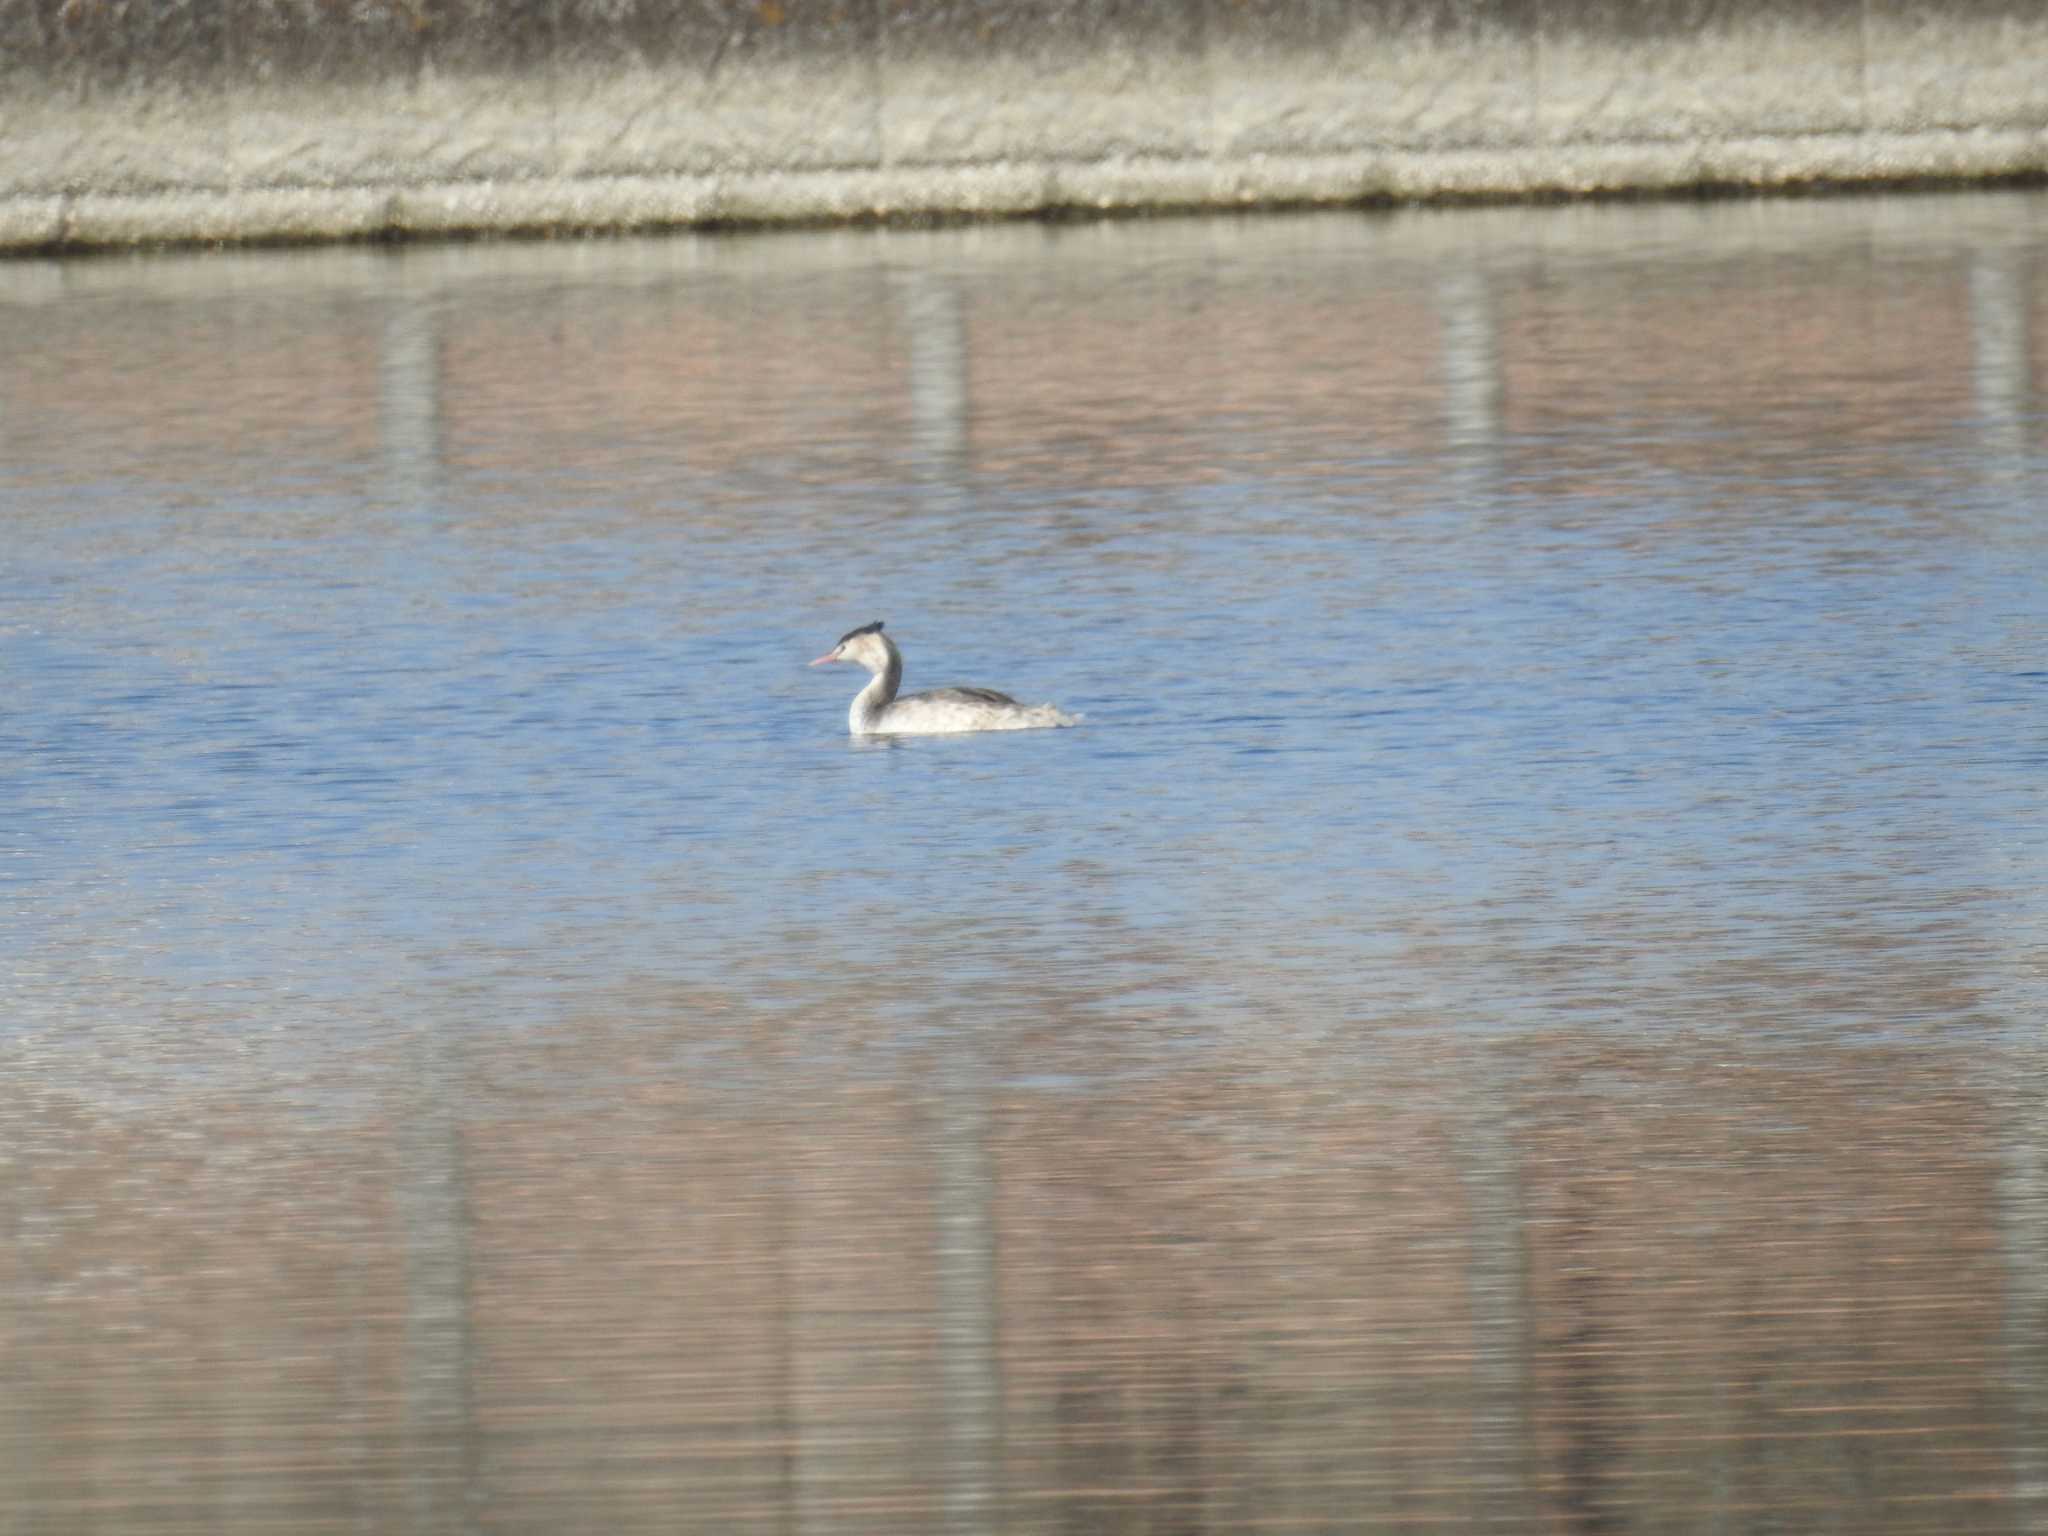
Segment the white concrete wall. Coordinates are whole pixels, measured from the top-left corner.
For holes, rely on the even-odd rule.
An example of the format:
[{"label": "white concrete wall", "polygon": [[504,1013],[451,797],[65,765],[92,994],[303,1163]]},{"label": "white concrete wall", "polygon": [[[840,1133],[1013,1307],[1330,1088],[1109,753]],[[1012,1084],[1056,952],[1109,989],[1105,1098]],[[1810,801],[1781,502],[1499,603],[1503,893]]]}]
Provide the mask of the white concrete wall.
[{"label": "white concrete wall", "polygon": [[0,249],[847,218],[1587,192],[2048,175],[2048,0],[910,0],[0,0]]}]

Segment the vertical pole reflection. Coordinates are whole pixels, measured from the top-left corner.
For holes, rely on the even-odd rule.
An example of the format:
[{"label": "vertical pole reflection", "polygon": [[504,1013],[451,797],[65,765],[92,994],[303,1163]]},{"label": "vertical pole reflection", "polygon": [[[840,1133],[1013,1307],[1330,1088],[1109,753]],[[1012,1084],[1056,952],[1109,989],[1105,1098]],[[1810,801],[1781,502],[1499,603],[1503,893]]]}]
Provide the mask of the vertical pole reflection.
[{"label": "vertical pole reflection", "polygon": [[430,507],[438,500],[442,466],[438,324],[435,313],[414,286],[398,281],[391,285],[392,301],[385,314],[379,361],[378,422],[382,493],[390,506],[404,512]]},{"label": "vertical pole reflection", "polygon": [[1477,498],[1489,494],[1497,481],[1500,457],[1500,404],[1502,395],[1494,303],[1485,274],[1469,265],[1446,270],[1436,283],[1436,303],[1441,330],[1445,425],[1454,485],[1461,494]]},{"label": "vertical pole reflection", "polygon": [[[468,1532],[476,1527],[476,1433],[474,1424],[468,1193],[457,1106],[460,1081],[458,1052],[440,1028],[430,1022],[418,1031],[407,1048],[411,1091],[402,1111],[396,1198],[404,1260],[404,1314],[402,1380],[403,1459],[409,1526],[416,1533]],[[439,346],[434,314],[414,287],[404,282],[403,258],[396,258],[379,355],[379,432],[383,493],[392,508],[405,512],[432,505],[437,498],[441,471]]]},{"label": "vertical pole reflection", "polygon": [[[36,1187],[28,1160],[35,1142],[17,1136],[12,1115],[8,1117],[6,1142],[0,1144],[0,1164],[9,1176],[0,1180],[0,1302],[4,1302],[9,1389],[0,1397],[0,1487],[12,1492],[0,1501],[0,1536],[24,1536],[30,1528],[26,1511],[45,1490],[42,1468],[55,1462],[56,1443],[44,1440],[44,1429],[52,1417],[53,1395],[45,1390],[39,1365],[50,1353],[38,1347],[47,1312],[35,1304],[38,1288],[27,1234],[47,1215],[27,1193]],[[19,1098],[9,1108],[19,1113]]]},{"label": "vertical pole reflection", "polygon": [[2029,392],[2026,299],[2010,253],[1995,250],[1978,253],[1970,272],[1974,398],[1987,472],[1999,478],[2015,478],[2023,472],[2026,455],[2026,421]]},{"label": "vertical pole reflection", "polygon": [[[829,1519],[806,1520],[800,1456],[803,1448],[799,1395],[799,1309],[796,1244],[798,1240],[797,1183],[803,1166],[799,1153],[799,1119],[792,1116],[772,1121],[774,1157],[763,1162],[771,1174],[765,1205],[769,1229],[768,1245],[774,1267],[774,1337],[772,1421],[775,1447],[775,1529],[791,1536],[808,1528],[829,1529]],[[776,1070],[785,1076],[793,1072],[786,1047],[791,1032],[781,1031]]]},{"label": "vertical pole reflection", "polygon": [[455,1104],[458,1087],[437,1031],[423,1030],[413,1047],[413,1091],[400,1128],[396,1200],[404,1259],[402,1414],[408,1522],[413,1533],[461,1533],[476,1529],[475,1445],[468,1239],[471,1208]]},{"label": "vertical pole reflection", "polygon": [[994,1192],[987,1151],[988,1117],[982,1061],[969,1036],[954,1040],[938,1081],[935,1188],[937,1238],[936,1275],[941,1382],[946,1416],[945,1477],[945,1530],[956,1533],[977,1533],[996,1528],[1000,1514],[992,1507],[1000,1423],[1000,1382],[997,1358],[997,1270],[992,1205]]},{"label": "vertical pole reflection", "polygon": [[897,304],[909,342],[910,387],[915,481],[949,490],[954,488],[967,456],[967,414],[968,398],[965,333],[958,294],[950,283],[922,271],[901,274],[896,285]]},{"label": "vertical pole reflection", "polygon": [[1482,1070],[1473,1086],[1478,1090],[1460,1133],[1462,1174],[1470,1220],[1467,1286],[1473,1333],[1471,1523],[1476,1528],[1510,1528],[1527,1512],[1525,1437],[1527,1318],[1523,1201],[1514,1146],[1501,1116],[1501,1106],[1512,1101],[1506,1086],[1492,1071]]},{"label": "vertical pole reflection", "polygon": [[2048,1529],[2048,1097],[2038,1063],[2015,1098],[2005,1142],[1999,1188],[2005,1267],[2004,1364],[2012,1389],[2012,1478],[2019,1530]]}]

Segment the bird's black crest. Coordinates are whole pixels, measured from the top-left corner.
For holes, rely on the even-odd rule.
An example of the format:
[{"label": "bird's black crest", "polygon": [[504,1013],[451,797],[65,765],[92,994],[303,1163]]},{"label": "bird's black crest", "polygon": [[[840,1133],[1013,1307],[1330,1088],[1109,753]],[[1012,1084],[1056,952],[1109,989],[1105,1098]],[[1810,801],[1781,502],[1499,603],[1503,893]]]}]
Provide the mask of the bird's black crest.
[{"label": "bird's black crest", "polygon": [[881,632],[884,627],[884,621],[875,621],[864,626],[851,630],[841,637],[838,643],[842,645],[854,638],[862,635]]}]

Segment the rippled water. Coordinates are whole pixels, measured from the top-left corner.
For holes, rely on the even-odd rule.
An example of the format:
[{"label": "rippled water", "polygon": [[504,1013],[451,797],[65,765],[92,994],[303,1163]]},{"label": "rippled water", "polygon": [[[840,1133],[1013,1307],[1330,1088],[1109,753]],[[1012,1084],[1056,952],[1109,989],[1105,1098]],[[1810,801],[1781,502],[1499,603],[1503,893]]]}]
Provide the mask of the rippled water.
[{"label": "rippled water", "polygon": [[[2048,1518],[2048,725],[2048,197],[2029,195],[1393,214],[0,265],[0,1327],[0,1530],[1116,1530],[2023,1531]],[[1087,713],[1081,729],[874,743],[845,735],[854,675],[802,664],[875,617],[903,644],[911,687],[974,682]]]}]

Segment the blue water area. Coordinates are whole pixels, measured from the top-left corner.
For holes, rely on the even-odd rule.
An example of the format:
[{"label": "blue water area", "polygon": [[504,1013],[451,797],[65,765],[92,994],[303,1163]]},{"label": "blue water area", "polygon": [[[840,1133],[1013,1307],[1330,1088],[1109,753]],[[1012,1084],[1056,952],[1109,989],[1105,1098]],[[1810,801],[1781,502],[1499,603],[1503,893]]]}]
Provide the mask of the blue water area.
[{"label": "blue water area", "polygon": [[[883,1008],[1003,1007],[1042,984],[1109,1001],[1134,989],[1230,1030],[1277,1011],[1346,1024],[1426,1006],[1454,1029],[1536,1029],[1559,1006],[1639,1030],[1710,1020],[1822,1032],[1946,1025],[1835,946],[1851,931],[2004,993],[2032,981],[1999,936],[2038,912],[2043,638],[2040,417],[2031,377],[1986,377],[2024,313],[1961,312],[1950,370],[1928,369],[1908,335],[1930,287],[1984,285],[1972,229],[1842,253],[1826,217],[1711,209],[1518,217],[1504,246],[1440,216],[662,245],[214,258],[8,270],[12,328],[44,339],[8,391],[5,782],[19,1031],[191,1004],[231,1027],[353,1030],[419,1000],[479,1028],[543,1019],[631,978],[716,983],[742,998],[806,981]],[[883,616],[906,649],[910,685],[977,682],[1086,712],[1076,732],[862,745],[843,738],[849,677],[801,667],[842,630]],[[1812,287],[1850,318],[1835,355],[1808,360],[1780,331]],[[1821,993],[1730,980],[1750,963],[1797,966]],[[2027,200],[1991,200],[1980,224],[2024,227]],[[1701,236],[1679,256],[1663,245],[1675,220]]]}]

